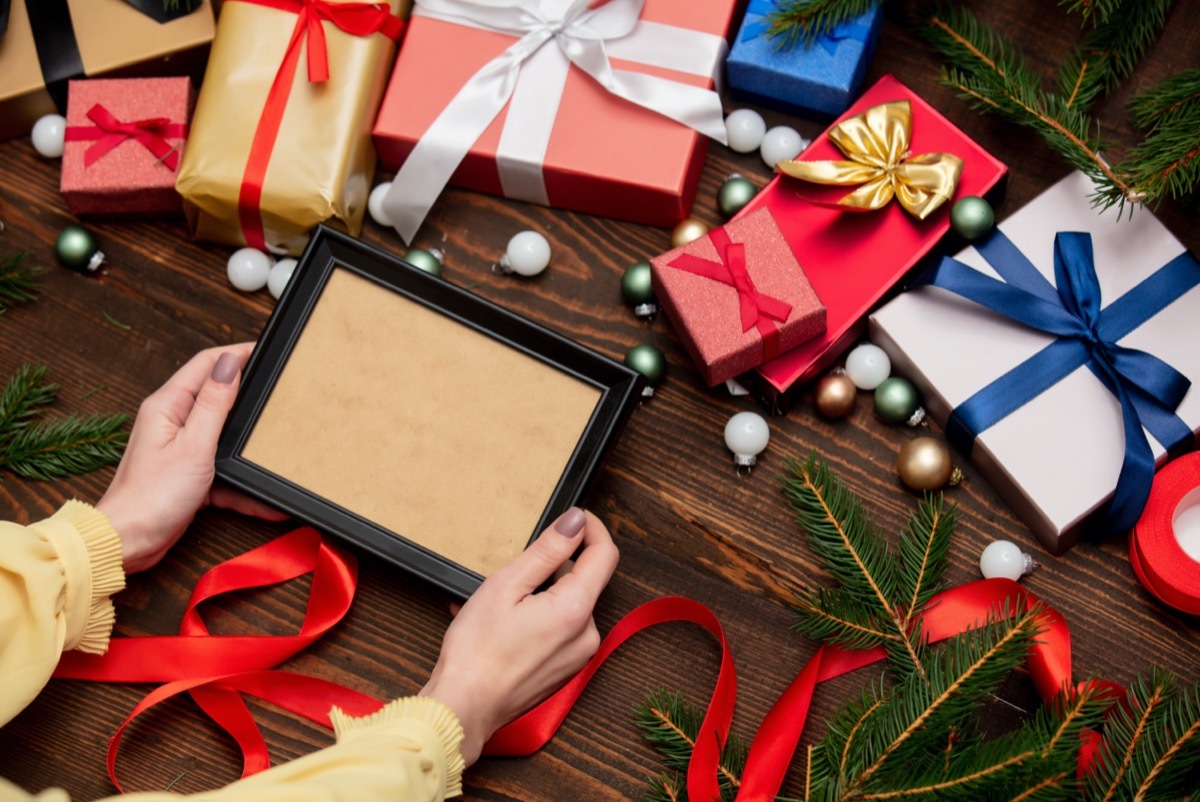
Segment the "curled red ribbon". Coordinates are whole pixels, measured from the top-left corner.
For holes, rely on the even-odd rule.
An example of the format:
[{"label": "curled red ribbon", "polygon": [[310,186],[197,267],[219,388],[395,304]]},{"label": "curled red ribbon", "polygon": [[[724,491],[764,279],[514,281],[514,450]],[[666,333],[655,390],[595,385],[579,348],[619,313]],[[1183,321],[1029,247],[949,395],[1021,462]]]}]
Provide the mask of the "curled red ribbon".
[{"label": "curled red ribbon", "polygon": [[1174,522],[1183,501],[1200,487],[1200,452],[1192,452],[1171,462],[1155,475],[1146,505],[1131,534],[1129,548],[1131,567],[1141,584],[1159,600],[1180,611],[1200,616],[1200,564],[1185,552],[1176,536]]},{"label": "curled red ribbon", "polygon": [[[383,706],[380,701],[332,682],[271,669],[331,629],[348,611],[357,581],[354,559],[324,541],[316,531],[305,527],[213,568],[200,579],[185,612],[180,636],[113,639],[108,654],[100,657],[68,652],[55,673],[56,677],[126,682],[172,680],[149,694],[135,707],[110,742],[107,761],[110,778],[119,790],[115,767],[121,736],[135,717],[174,695],[189,692],[209,715],[237,741],[244,755],[243,777],[270,765],[265,742],[239,694],[246,692],[329,727],[329,712],[335,706],[354,716],[368,715]],[[721,744],[728,738],[736,699],[736,669],[720,623],[710,608],[685,597],[664,597],[639,606],[614,625],[588,664],[559,691],[493,735],[483,753],[494,756],[527,756],[548,743],[600,667],[629,637],[661,623],[692,622],[708,631],[722,646],[721,666],[687,773],[689,799],[702,800],[719,798],[718,771]],[[817,684],[886,658],[883,647],[857,651],[822,644],[765,717],[752,742],[737,799],[757,802],[775,799],[794,756]],[[201,603],[225,593],[288,581],[310,572],[313,576],[304,622],[296,636],[219,636],[209,634],[196,607]],[[1039,603],[1035,597],[1011,579],[989,579],[947,590],[932,599],[918,622],[928,643],[941,641],[978,626],[1002,611],[1014,615]],[[1122,694],[1120,686],[1099,681],[1072,685],[1069,629],[1060,612],[1041,606],[1042,631],[1028,655],[1028,670],[1042,699],[1050,701],[1062,690],[1092,691],[1107,699]],[[1092,732],[1080,746],[1079,773],[1086,773],[1101,745],[1100,736]]]},{"label": "curled red ribbon", "polygon": [[95,141],[85,152],[84,159],[85,167],[89,167],[125,141],[132,139],[140,143],[172,171],[177,171],[180,157],[178,147],[170,144],[167,139],[172,138],[181,139],[187,136],[187,124],[174,123],[168,118],[152,118],[129,122],[122,122],[101,104],[94,104],[86,114],[94,122],[95,126],[67,126],[65,133],[65,141]]},{"label": "curled red ribbon", "polygon": [[756,326],[763,340],[764,358],[770,360],[779,354],[779,335],[775,321],[786,321],[792,310],[792,306],[781,300],[758,291],[747,269],[744,243],[732,243],[728,234],[722,226],[707,234],[716,249],[720,261],[711,261],[685,252],[675,258],[667,265],[733,287],[737,292],[743,333]]},{"label": "curled red ribbon", "polygon": [[337,3],[324,0],[229,0],[264,6],[297,15],[295,24],[281,63],[268,94],[253,137],[239,195],[239,218],[247,245],[263,250],[267,249],[260,209],[266,172],[280,128],[302,49],[307,44],[307,75],[309,83],[320,83],[329,79],[329,65],[323,21],[327,21],[348,34],[361,37],[380,33],[396,42],[404,29],[404,21],[391,14],[389,3]]}]

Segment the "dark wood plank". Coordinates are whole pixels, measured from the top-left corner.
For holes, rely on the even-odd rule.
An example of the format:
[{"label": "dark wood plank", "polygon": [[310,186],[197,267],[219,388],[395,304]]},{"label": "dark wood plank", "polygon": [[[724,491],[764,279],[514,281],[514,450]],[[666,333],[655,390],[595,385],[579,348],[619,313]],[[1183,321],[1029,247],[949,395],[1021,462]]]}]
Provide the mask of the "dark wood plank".
[{"label": "dark wood plank", "polygon": [[[793,525],[776,480],[784,457],[818,449],[865,500],[885,531],[899,531],[914,501],[894,475],[895,452],[910,433],[878,421],[864,397],[849,420],[832,423],[817,418],[804,397],[788,416],[771,420],[773,440],[760,468],[746,480],[735,477],[720,435],[726,418],[753,404],[704,388],[668,321],[637,322],[621,302],[618,283],[626,266],[668,248],[668,232],[451,190],[439,202],[416,243],[446,251],[446,278],[616,358],[637,342],[653,342],[667,353],[671,373],[652,401],[638,408],[590,495],[589,505],[611,528],[623,551],[622,565],[597,610],[602,631],[637,604],[664,594],[687,594],[714,607],[731,634],[742,683],[736,726],[747,737],[816,645],[791,634],[790,598],[825,577]],[[0,256],[25,248],[46,268],[43,298],[0,317],[0,377],[27,361],[46,361],[63,387],[57,412],[130,412],[194,352],[210,345],[254,338],[272,309],[269,295],[236,293],[224,279],[226,248],[191,241],[181,221],[92,224],[111,262],[102,279],[83,278],[54,266],[53,237],[71,220],[57,192],[57,165],[38,158],[27,138],[0,144]],[[1067,616],[1072,627],[1075,673],[1124,681],[1155,664],[1200,681],[1198,621],[1154,603],[1131,576],[1122,540],[1083,544],[1061,558],[1050,558],[965,459],[966,484],[949,492],[963,518],[952,552],[951,582],[974,580],[978,553],[989,540],[1008,537],[1037,554],[1041,567],[1024,583]],[[468,774],[468,800],[622,799],[640,797],[642,778],[659,770],[653,754],[640,742],[630,712],[646,687],[662,684],[702,702],[716,674],[717,648],[699,631],[676,625],[637,637],[585,698],[551,745],[530,760],[485,760]],[[433,663],[449,617],[441,594],[364,555],[359,596],[346,623],[288,665],[384,698],[417,690]],[[32,790],[59,783],[80,800],[111,792],[103,770],[105,740],[148,688],[54,681],[29,709],[0,731],[0,774]],[[936,81],[938,62],[906,26],[916,3],[893,3],[867,82],[891,71],[1012,168],[1001,218],[1067,173],[1065,163],[1029,131],[975,113]],[[135,577],[119,600],[119,635],[174,632],[190,589],[202,571],[287,529],[211,510],[201,514],[181,545],[151,575]],[[234,750],[188,702],[177,702],[136,726],[120,767],[129,788],[195,791],[228,782],[238,774]],[[1098,107],[1104,132],[1124,149],[1138,137],[1122,110],[1131,93],[1200,60],[1200,6],[1179,1],[1162,38],[1129,81]],[[1007,0],[974,9],[1026,49],[1032,65],[1049,75],[1078,34],[1078,19],[1041,0]],[[300,626],[304,587],[300,584],[212,605],[209,616],[218,632],[285,632]],[[112,471],[51,483],[0,479],[0,514],[25,522],[51,514],[66,498],[99,499]],[[524,227],[542,230],[555,248],[552,267],[533,282],[493,275],[489,268],[511,235]],[[716,225],[715,191],[728,174],[739,171],[761,185],[770,177],[759,159],[713,146],[693,214]],[[330,740],[320,728],[274,710],[257,707],[276,761],[307,753]],[[822,721],[875,674],[868,669],[819,689],[807,741],[822,732]],[[999,727],[1038,704],[1026,677],[1012,679],[987,719]],[[1200,229],[1193,214],[1167,202],[1158,215],[1192,250],[1200,252]],[[787,123],[811,137],[824,125],[763,109],[769,124]],[[401,245],[391,233],[369,223],[363,238],[398,253]],[[801,778],[792,776],[784,792],[797,795]]]}]

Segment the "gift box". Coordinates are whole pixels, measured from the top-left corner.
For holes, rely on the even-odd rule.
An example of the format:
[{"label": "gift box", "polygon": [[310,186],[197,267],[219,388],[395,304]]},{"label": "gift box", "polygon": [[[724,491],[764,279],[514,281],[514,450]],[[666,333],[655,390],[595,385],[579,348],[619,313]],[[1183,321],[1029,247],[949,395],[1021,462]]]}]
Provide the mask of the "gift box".
[{"label": "gift box", "polygon": [[908,290],[871,316],[871,338],[890,354],[894,372],[911,379],[921,392],[927,411],[946,428],[947,434],[1052,553],[1062,553],[1090,531],[1123,531],[1136,521],[1156,465],[1173,449],[1190,446],[1200,425],[1200,394],[1186,384],[1199,378],[1200,263],[1148,212],[1140,209],[1124,221],[1115,207],[1098,214],[1091,201],[1094,188],[1084,174],[1073,173],[1011,216],[992,235],[942,262],[925,279],[935,285]]},{"label": "gift box", "polygon": [[196,1],[194,10],[163,23],[125,0],[14,0],[9,7],[9,29],[0,37],[0,141],[27,135],[38,118],[51,113],[65,114],[68,82],[72,79],[100,76],[113,77],[187,75],[200,78],[215,30],[211,0]]},{"label": "gift box", "polygon": [[[724,142],[723,114],[719,96],[711,90],[723,60],[735,0],[616,2],[588,5],[550,0],[528,0],[547,24],[529,23],[533,15],[518,8],[495,9],[453,0],[418,1],[375,126],[375,142],[385,167],[399,170],[384,208],[402,236],[409,241],[446,184],[562,208],[661,226],[673,225],[690,213],[708,142],[697,130]],[[593,69],[605,85],[584,70]],[[690,120],[695,130],[675,120]]]},{"label": "gift box", "polygon": [[463,598],[471,594],[484,578],[508,562],[560,515],[581,500],[641,394],[642,376],[613,360],[350,237],[319,226],[247,363],[238,399],[227,420],[216,453],[216,472],[223,480],[327,532],[331,532]]},{"label": "gift box", "polygon": [[651,260],[653,289],[709,387],[755,368],[768,358],[819,335],[825,328],[826,311],[767,208],[729,223],[696,240]]},{"label": "gift box", "polygon": [[[927,254],[949,229],[949,212],[955,198],[971,195],[982,196],[998,188],[1007,171],[1005,166],[899,81],[890,75],[880,78],[834,125],[885,102],[908,101],[911,108],[911,151],[916,154],[945,153],[956,155],[963,162],[954,197],[920,221],[894,201],[875,211],[855,211],[836,205],[847,193],[847,188],[812,184],[783,175],[778,176],[739,213],[739,217],[765,207],[770,209],[818,296],[827,307],[826,332],[764,364],[745,377],[748,386],[764,406],[782,413],[790,402],[790,392],[828,368],[863,331],[868,311]],[[831,128],[815,139],[799,158],[804,161],[844,158],[829,138]]]},{"label": "gift box", "polygon": [[70,82],[60,188],[69,209],[74,215],[101,214],[109,215],[169,213],[182,211],[181,201],[175,189],[175,179],[194,102],[192,83],[187,77],[135,79],[99,79]]},{"label": "gift box", "polygon": [[728,83],[735,96],[796,114],[826,118],[841,114],[857,96],[871,58],[883,21],[882,8],[877,4],[857,18],[845,22],[807,45],[802,38],[791,47],[768,35],[766,17],[777,5],[776,0],[751,0],[744,20],[726,62]]},{"label": "gift box", "polygon": [[298,254],[313,227],[323,222],[355,235],[359,232],[377,161],[369,133],[403,23],[398,15],[404,0],[391,0],[388,11],[354,2],[326,5],[320,24],[309,26],[310,7],[297,3],[295,10],[284,10],[268,0],[228,0],[224,3],[177,184],[193,234],[199,239]]}]

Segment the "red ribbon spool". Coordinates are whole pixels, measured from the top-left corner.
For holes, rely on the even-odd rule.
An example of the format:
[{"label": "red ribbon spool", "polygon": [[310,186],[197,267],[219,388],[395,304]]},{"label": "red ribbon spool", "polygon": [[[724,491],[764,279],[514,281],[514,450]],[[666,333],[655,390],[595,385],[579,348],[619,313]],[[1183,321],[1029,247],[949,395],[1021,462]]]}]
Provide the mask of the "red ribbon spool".
[{"label": "red ribbon spool", "polygon": [[[1131,566],[1140,583],[1154,596],[1169,606],[1186,613],[1200,616],[1200,559],[1189,554],[1181,544],[1175,525],[1179,517],[1191,508],[1200,506],[1200,452],[1193,452],[1170,463],[1155,476],[1146,506],[1131,535],[1129,549]],[[1200,535],[1196,536],[1200,548]]]}]

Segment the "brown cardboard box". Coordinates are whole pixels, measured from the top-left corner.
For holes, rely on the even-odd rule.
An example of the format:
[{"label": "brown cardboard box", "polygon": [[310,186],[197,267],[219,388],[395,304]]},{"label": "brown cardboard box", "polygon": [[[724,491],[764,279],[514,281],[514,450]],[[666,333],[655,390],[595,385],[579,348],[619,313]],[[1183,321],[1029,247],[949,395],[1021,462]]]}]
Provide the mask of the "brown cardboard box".
[{"label": "brown cardboard box", "polygon": [[[65,101],[66,78],[188,75],[199,80],[215,30],[212,0],[203,0],[203,5],[194,12],[167,23],[160,23],[146,16],[122,0],[13,0],[7,33],[0,41],[0,141],[28,135],[37,118],[56,111],[55,102],[46,88],[26,3],[60,5],[69,10],[69,27],[73,29],[83,69],[83,74],[62,76],[62,97]],[[66,22],[59,11],[56,19]]]}]

